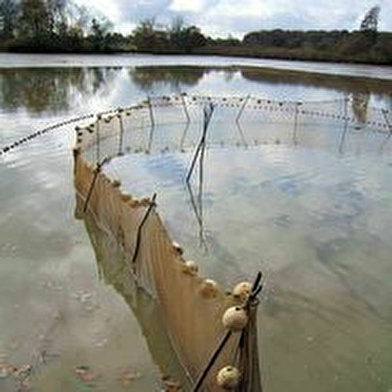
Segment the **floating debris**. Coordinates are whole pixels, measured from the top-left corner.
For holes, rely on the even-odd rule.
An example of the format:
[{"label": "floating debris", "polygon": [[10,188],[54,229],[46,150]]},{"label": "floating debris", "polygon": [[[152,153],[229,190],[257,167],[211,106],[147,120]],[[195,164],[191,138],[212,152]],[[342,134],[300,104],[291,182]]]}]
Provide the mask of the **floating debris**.
[{"label": "floating debris", "polygon": [[160,391],[163,392],[178,392],[182,391],[182,388],[180,383],[174,380],[169,377],[162,377],[163,385],[164,383],[164,389]]},{"label": "floating debris", "polygon": [[77,366],[74,368],[74,372],[78,379],[84,382],[85,383],[90,383],[96,380],[97,376],[92,372],[89,366],[83,365],[79,365],[81,366]]},{"label": "floating debris", "polygon": [[136,380],[140,379],[142,376],[143,375],[139,372],[134,372],[127,370],[121,376],[121,382],[124,387],[128,387]]}]

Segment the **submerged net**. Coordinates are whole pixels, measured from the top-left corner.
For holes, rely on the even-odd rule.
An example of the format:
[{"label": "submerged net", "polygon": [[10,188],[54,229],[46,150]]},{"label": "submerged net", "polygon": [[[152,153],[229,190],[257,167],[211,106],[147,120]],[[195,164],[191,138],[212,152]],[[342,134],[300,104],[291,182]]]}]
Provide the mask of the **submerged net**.
[{"label": "submerged net", "polygon": [[[161,346],[172,353],[162,359],[161,350],[152,349],[165,374],[178,381],[184,390],[219,391],[216,376],[220,370],[228,365],[239,369],[241,376],[235,391],[261,391],[256,324],[257,295],[261,288],[259,274],[253,286],[248,283],[246,295],[227,294],[213,280],[201,278],[194,263],[184,260],[181,248],[172,241],[156,210],[155,196],[141,200],[121,191],[121,183],[105,174],[103,168],[112,158],[129,153],[153,153],[171,151],[187,151],[196,147],[185,181],[190,181],[196,160],[202,159],[204,149],[216,146],[247,146],[272,142],[276,143],[311,144],[328,135],[328,143],[337,147],[341,151],[348,148],[357,148],[359,132],[369,146],[379,142],[371,138],[374,133],[386,135],[381,148],[386,148],[392,132],[392,116],[390,111],[370,107],[366,96],[321,102],[302,102],[276,101],[251,97],[216,97],[184,95],[152,98],[139,104],[98,115],[92,123],[76,128],[77,140],[74,150],[75,164],[75,185],[78,203],[77,216],[84,219],[105,277],[124,297],[141,320],[146,336],[153,340],[156,334],[145,317],[149,308],[160,320],[157,324],[164,326],[165,336],[161,338]],[[247,321],[237,332],[222,323],[222,316],[235,305]]]},{"label": "submerged net", "polygon": [[[133,276],[136,286],[142,288],[144,293],[157,302],[164,320],[168,338],[185,377],[180,380],[186,390],[191,390],[197,382],[215,349],[226,333],[221,320],[226,309],[232,306],[243,306],[242,302],[230,295],[225,294],[213,280],[200,278],[193,267],[184,260],[178,247],[171,240],[156,211],[152,200],[136,201],[131,196],[122,194],[117,183],[112,182],[102,173],[89,167],[78,154],[75,160],[75,183],[79,199],[77,216],[86,218],[86,214],[90,214],[90,219],[96,220],[96,225],[109,232],[121,247],[125,267],[118,267],[121,274]],[[228,340],[203,381],[201,391],[217,390],[216,375],[221,368],[227,365],[235,365],[242,360],[242,374],[252,381],[252,391],[260,390],[260,378],[257,363],[257,345],[245,345],[241,340],[247,341],[256,338],[254,307],[249,312],[250,320],[243,333],[233,333]],[[248,356],[253,366],[247,366],[248,360],[241,356],[240,344],[251,351]],[[248,377],[246,369],[252,369],[252,373]],[[85,208],[88,194],[88,213]],[[253,330],[248,332],[249,338],[244,334],[248,329]],[[99,241],[93,240],[93,244],[99,244]],[[93,182],[94,190],[90,192]]]}]

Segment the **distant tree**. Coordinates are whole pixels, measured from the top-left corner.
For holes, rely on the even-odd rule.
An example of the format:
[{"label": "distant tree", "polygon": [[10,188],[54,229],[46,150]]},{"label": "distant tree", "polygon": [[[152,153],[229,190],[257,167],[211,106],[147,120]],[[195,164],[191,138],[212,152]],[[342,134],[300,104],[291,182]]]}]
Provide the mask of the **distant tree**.
[{"label": "distant tree", "polygon": [[183,17],[177,17],[172,20],[171,26],[168,31],[168,35],[170,43],[174,50],[181,52],[189,53],[193,48],[198,47],[204,46],[206,44],[207,40],[198,27],[194,26],[186,26]]},{"label": "distant tree", "polygon": [[133,40],[137,50],[144,52],[164,52],[168,50],[169,44],[169,40],[168,35],[166,31],[158,30],[155,29],[155,19],[145,19],[137,26],[133,33]]},{"label": "distant tree", "polygon": [[46,4],[44,0],[22,0],[21,3],[20,25],[19,28],[21,33],[24,37],[29,38],[39,39],[44,37],[48,35],[51,31],[51,23],[50,19],[49,11]]},{"label": "distant tree", "polygon": [[146,19],[141,21],[134,31],[133,33],[134,37],[134,42],[138,50],[149,50],[154,36],[155,19]]},{"label": "distant tree", "polygon": [[202,34],[200,29],[198,27],[194,26],[190,26],[186,28],[185,28],[183,32],[182,42],[183,44],[183,50],[186,52],[190,52],[192,49],[200,47],[205,46],[207,41],[206,37]]},{"label": "distant tree", "polygon": [[368,10],[363,19],[360,25],[360,30],[363,31],[369,31],[376,32],[378,29],[378,23],[380,11],[380,7],[379,6],[375,6]]},{"label": "distant tree", "polygon": [[380,6],[374,6],[366,13],[362,21],[360,26],[360,30],[363,35],[367,41],[367,46],[372,46],[376,42],[377,38],[378,22],[380,10]]},{"label": "distant tree", "polygon": [[172,46],[176,49],[180,49],[182,46],[182,35],[185,24],[184,18],[180,16],[176,16],[176,17],[172,19],[170,28],[168,30],[169,39]]},{"label": "distant tree", "polygon": [[100,20],[96,19],[98,18],[93,18],[91,25],[90,33],[89,37],[92,43],[92,49],[95,51],[105,51],[109,50],[108,45],[109,30],[111,29],[111,24],[107,19]]},{"label": "distant tree", "polygon": [[48,13],[49,22],[50,26],[49,27],[51,32],[64,36],[63,35],[67,34],[69,26],[68,23],[68,11],[67,7],[68,3],[67,0],[46,0],[46,2]]},{"label": "distant tree", "polygon": [[0,3],[0,18],[1,24],[0,33],[0,37],[7,39],[13,38],[14,34],[14,30],[16,26],[17,22],[18,4],[15,0],[2,0]]}]

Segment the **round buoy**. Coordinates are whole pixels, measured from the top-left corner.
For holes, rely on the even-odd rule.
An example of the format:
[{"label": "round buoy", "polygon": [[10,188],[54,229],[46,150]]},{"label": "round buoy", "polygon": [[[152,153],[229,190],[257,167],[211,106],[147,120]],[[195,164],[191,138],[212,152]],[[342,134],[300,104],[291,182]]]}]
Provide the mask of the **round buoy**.
[{"label": "round buoy", "polygon": [[219,371],[216,378],[218,386],[226,390],[231,390],[237,387],[238,387],[240,380],[241,376],[239,371],[236,367],[232,366],[226,366]]},{"label": "round buoy", "polygon": [[182,247],[178,242],[174,241],[173,240],[172,245],[173,249],[180,255],[184,254],[182,253],[184,252]]},{"label": "round buoy", "polygon": [[245,282],[238,283],[234,288],[232,294],[235,299],[240,301],[243,302],[248,299],[251,293],[252,288],[252,284],[250,282],[244,281]]},{"label": "round buoy", "polygon": [[125,202],[130,202],[132,200],[132,196],[128,194],[122,194],[121,197],[122,201]]},{"label": "round buoy", "polygon": [[225,328],[226,328],[232,331],[239,331],[243,329],[247,324],[248,320],[248,317],[246,311],[241,307],[237,306],[233,306],[233,307],[228,308],[225,312],[222,318],[222,322]]},{"label": "round buoy", "polygon": [[210,279],[205,279],[202,283],[201,285],[200,292],[203,297],[208,298],[214,298],[217,296],[219,289],[218,285],[214,280]]},{"label": "round buoy", "polygon": [[184,263],[183,268],[183,272],[187,274],[195,276],[196,275],[197,275],[199,269],[197,264],[195,261],[191,260],[188,260]]}]

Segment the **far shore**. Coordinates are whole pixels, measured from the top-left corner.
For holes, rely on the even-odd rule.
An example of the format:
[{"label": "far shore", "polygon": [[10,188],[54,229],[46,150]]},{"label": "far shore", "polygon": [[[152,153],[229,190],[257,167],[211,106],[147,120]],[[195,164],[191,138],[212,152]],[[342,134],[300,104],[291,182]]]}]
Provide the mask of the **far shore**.
[{"label": "far shore", "polygon": [[[200,55],[196,54],[175,54],[123,53],[112,54],[98,53],[17,53],[2,52],[0,56],[0,69],[21,68],[88,67],[194,67],[219,68],[226,69],[230,68],[240,70],[250,78],[255,79],[259,77],[286,80],[291,83],[302,82],[332,86],[344,82],[357,90],[366,89],[377,90],[388,94],[392,89],[392,73],[389,65],[326,62],[320,61],[307,61],[280,59],[246,57],[205,54]],[[41,61],[35,61],[38,56]]]}]

